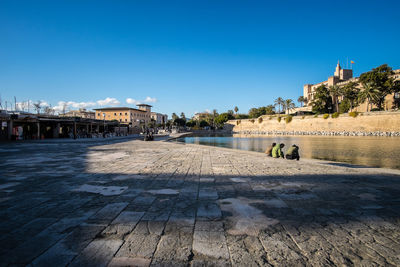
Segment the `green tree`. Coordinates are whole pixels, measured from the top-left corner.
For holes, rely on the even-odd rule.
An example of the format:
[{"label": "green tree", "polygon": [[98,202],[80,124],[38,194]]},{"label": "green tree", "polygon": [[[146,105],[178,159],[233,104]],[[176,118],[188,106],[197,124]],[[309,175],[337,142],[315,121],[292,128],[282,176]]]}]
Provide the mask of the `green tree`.
[{"label": "green tree", "polygon": [[240,110],[239,109],[236,105],[234,108],[235,113],[238,114],[236,113]]},{"label": "green tree", "polygon": [[265,108],[265,114],[270,115],[275,114],[275,109],[274,105],[267,105]]},{"label": "green tree", "polygon": [[[350,107],[349,106],[351,112],[352,111],[354,107],[358,105],[358,97],[360,90],[359,86],[358,88],[358,83],[351,81],[342,87],[342,94],[344,98],[345,101],[346,99],[349,103]],[[341,113],[343,109],[344,110],[343,108],[341,111]]]},{"label": "green tree", "polygon": [[332,101],[335,105],[335,111],[338,112],[339,112],[339,104],[338,97],[342,95],[342,92],[341,87],[340,87],[337,85],[331,85],[333,86],[329,86],[328,89],[332,97]]},{"label": "green tree", "polygon": [[378,92],[374,94],[375,98],[370,99],[379,109],[383,109],[384,100],[387,95],[392,93],[396,90],[397,84],[392,76],[394,73],[391,67],[386,64],[380,66],[371,70],[371,71],[361,74],[359,80],[361,83],[374,88]]},{"label": "green tree", "polygon": [[305,97],[304,96],[300,96],[297,100],[300,104],[302,108],[303,104],[303,103],[307,102],[305,101]]},{"label": "green tree", "polygon": [[323,84],[318,87],[315,90],[314,98],[311,104],[312,104],[312,108],[313,112],[320,113],[328,113],[330,108],[332,107],[332,99],[329,92],[327,88],[324,84]]},{"label": "green tree", "polygon": [[290,111],[291,110],[295,108],[295,105],[292,99],[286,99],[284,102],[285,109],[287,113],[288,115]]},{"label": "green tree", "polygon": [[233,116],[234,115],[234,111],[232,110],[228,110],[227,113]]},{"label": "green tree", "polygon": [[178,126],[182,126],[182,127],[186,125],[186,121],[185,120],[181,118],[178,118],[174,120],[174,124]]},{"label": "green tree", "polygon": [[177,113],[172,113],[172,121],[173,121],[178,118],[180,118],[175,114]]},{"label": "green tree", "polygon": [[363,91],[362,89],[359,93],[359,98],[360,102],[364,102],[366,99],[367,103],[367,107],[366,110],[367,112],[370,110],[368,109],[371,104],[372,107],[372,103],[376,102],[378,98],[379,98],[381,93],[375,86],[375,84],[371,83],[362,83]]},{"label": "green tree", "polygon": [[190,120],[186,122],[186,126],[190,127],[194,127],[196,125],[196,121]]},{"label": "green tree", "polygon": [[209,123],[205,120],[201,120],[199,124],[200,127],[203,128],[209,126]]},{"label": "green tree", "polygon": [[180,118],[186,121],[186,118],[184,112],[182,112],[181,111]]},{"label": "green tree", "polygon": [[216,117],[215,122],[217,126],[223,126],[223,124],[229,120],[234,119],[234,118],[231,114],[227,113],[222,113],[220,114]]},{"label": "green tree", "polygon": [[281,106],[285,105],[284,104],[284,99],[280,97],[278,97],[274,102],[275,106],[278,106],[278,112],[280,115],[281,111]]}]

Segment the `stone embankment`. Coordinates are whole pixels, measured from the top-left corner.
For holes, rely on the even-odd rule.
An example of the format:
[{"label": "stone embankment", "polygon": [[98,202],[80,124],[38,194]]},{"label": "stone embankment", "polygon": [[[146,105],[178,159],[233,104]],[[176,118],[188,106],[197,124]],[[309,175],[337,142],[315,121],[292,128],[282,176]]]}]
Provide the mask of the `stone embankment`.
[{"label": "stone embankment", "polygon": [[234,133],[245,135],[312,135],[335,136],[400,136],[400,112],[386,112],[382,113],[362,113],[356,117],[352,117],[342,113],[338,118],[325,118],[321,115],[317,117],[313,116],[294,116],[286,123],[285,116],[262,116],[256,119],[231,120],[225,125],[225,129],[229,129]]},{"label": "stone embankment", "polygon": [[339,131],[238,131],[240,132],[235,132],[236,134],[245,135],[272,135],[276,136],[277,135],[308,135],[329,136],[377,136],[396,137],[400,136],[400,132],[365,132],[357,131],[359,132]]}]

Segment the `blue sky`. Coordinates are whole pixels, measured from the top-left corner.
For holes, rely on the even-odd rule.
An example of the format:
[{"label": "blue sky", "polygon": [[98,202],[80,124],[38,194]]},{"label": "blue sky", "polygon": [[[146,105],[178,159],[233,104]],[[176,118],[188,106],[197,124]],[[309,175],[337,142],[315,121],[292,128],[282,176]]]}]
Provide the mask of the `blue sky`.
[{"label": "blue sky", "polygon": [[6,101],[31,101],[43,100],[56,107],[60,101],[69,102],[71,108],[82,106],[93,107],[114,105],[129,106],[146,101],[154,106],[153,110],[167,114],[184,112],[188,116],[200,111],[216,109],[220,112],[239,106],[239,112],[247,112],[250,108],[269,105],[278,97],[297,99],[302,93],[302,84],[319,82],[332,75],[337,61],[355,60],[354,71],[356,76],[386,62],[395,69],[400,68],[399,40],[400,20],[398,16],[400,1],[126,1],[3,1],[0,5],[0,91],[3,107]]}]

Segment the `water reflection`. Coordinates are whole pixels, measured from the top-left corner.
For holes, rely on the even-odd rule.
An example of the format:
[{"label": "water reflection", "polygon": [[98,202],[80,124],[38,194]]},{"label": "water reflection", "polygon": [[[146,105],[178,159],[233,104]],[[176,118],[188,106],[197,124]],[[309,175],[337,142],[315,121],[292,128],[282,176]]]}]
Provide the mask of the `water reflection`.
[{"label": "water reflection", "polygon": [[270,136],[262,137],[245,137],[238,135],[233,136],[191,136],[178,139],[178,141],[195,144],[216,146],[230,148],[253,151],[262,152],[273,142],[282,143],[286,145],[284,150],[293,144],[300,146],[300,153],[301,157],[308,158],[328,160],[343,162],[374,167],[383,167],[400,169],[400,137],[369,137],[315,136],[284,136],[274,137]]}]

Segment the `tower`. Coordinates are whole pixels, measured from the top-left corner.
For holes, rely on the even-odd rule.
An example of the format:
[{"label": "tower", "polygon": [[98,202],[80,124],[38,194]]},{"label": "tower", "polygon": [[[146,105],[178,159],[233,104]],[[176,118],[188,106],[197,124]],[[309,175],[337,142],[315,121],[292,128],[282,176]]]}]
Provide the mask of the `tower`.
[{"label": "tower", "polygon": [[334,76],[339,77],[340,77],[340,75],[341,69],[339,59],[335,70]]}]

